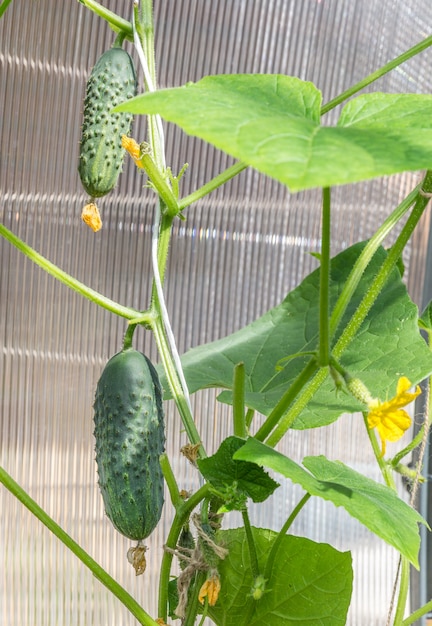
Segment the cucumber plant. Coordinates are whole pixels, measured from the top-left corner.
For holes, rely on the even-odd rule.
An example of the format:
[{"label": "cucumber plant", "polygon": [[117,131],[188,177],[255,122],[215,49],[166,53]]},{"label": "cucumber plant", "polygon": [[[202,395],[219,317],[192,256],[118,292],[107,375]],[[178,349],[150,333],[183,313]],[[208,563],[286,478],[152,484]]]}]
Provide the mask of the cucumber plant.
[{"label": "cucumber plant", "polygon": [[[288,626],[295,621],[344,624],[350,600],[353,574],[350,554],[288,533],[294,520],[312,496],[321,497],[343,508],[400,553],[402,573],[393,625],[406,626],[432,608],[432,602],[404,620],[410,563],[417,567],[420,516],[397,496],[393,471],[402,472],[418,485],[420,465],[414,475],[400,461],[420,443],[419,436],[392,459],[384,459],[385,441],[399,439],[410,419],[401,408],[417,394],[407,390],[432,371],[432,357],[412,322],[416,314],[395,267],[432,194],[430,139],[432,112],[430,99],[417,95],[384,99],[382,94],[369,94],[343,111],[337,128],[321,127],[319,117],[432,43],[431,37],[321,108],[319,89],[294,77],[248,75],[208,77],[195,84],[154,94],[156,82],[151,0],[135,5],[132,25],[92,0],[80,1],[105,19],[119,35],[113,48],[102,55],[92,72],[87,87],[79,166],[80,177],[91,201],[108,193],[116,184],[124,154],[120,136],[129,134],[133,114],[149,115],[149,143],[130,141],[134,163],[145,170],[157,199],[152,244],[154,283],[149,309],[138,311],[110,300],[67,275],[1,226],[0,233],[48,272],[100,306],[129,320],[123,349],[108,361],[98,382],[94,404],[96,459],[106,514],[119,532],[138,543],[129,560],[138,562],[137,573],[142,573],[143,540],[151,534],[162,516],[164,477],[175,513],[161,560],[157,621],[147,613],[43,513],[0,467],[0,480],[81,558],[143,625],[154,626],[179,618],[188,626],[207,615],[217,624]],[[280,305],[233,337],[194,350],[178,359],[162,294],[172,226],[189,206],[246,168],[252,166],[297,190],[323,186],[322,242],[319,276],[312,274]],[[330,186],[421,167],[429,168],[421,184],[398,206],[370,240],[330,260]],[[342,464],[320,456],[304,458],[302,466],[273,449],[291,428],[324,427],[346,411],[362,411],[371,445],[385,483],[380,485]],[[242,160],[185,198],[179,198],[178,180],[165,165],[160,115]],[[157,372],[147,357],[131,347],[132,336],[138,325],[153,332],[162,363],[163,390],[175,400],[189,441],[182,451],[200,474],[201,486],[193,493],[185,493],[178,485],[166,454],[162,394]],[[225,438],[214,455],[207,458],[189,401],[188,381],[196,392],[212,385],[225,388],[223,399],[233,406],[233,436]],[[278,486],[262,469],[265,465],[302,487],[305,493],[278,532],[251,526],[247,504],[264,502]],[[351,376],[356,365],[383,397],[390,384],[381,382],[385,375],[403,371],[394,400],[381,402]],[[120,47],[124,37],[134,42],[140,57],[147,94],[136,99],[136,76],[130,56]],[[221,529],[224,516],[235,510],[241,513],[243,527],[229,531]],[[381,247],[384,237],[405,219],[395,243],[387,254]],[[382,448],[368,420],[372,414],[378,422]],[[172,573],[173,556],[178,556],[181,572],[176,578]],[[335,386],[351,394],[348,403],[334,393]],[[261,424],[256,426],[254,410],[265,416]],[[403,139],[403,154],[390,148]],[[399,132],[394,121],[401,118],[406,125]],[[401,339],[389,357],[394,335]],[[251,143],[247,125],[255,132]]]}]

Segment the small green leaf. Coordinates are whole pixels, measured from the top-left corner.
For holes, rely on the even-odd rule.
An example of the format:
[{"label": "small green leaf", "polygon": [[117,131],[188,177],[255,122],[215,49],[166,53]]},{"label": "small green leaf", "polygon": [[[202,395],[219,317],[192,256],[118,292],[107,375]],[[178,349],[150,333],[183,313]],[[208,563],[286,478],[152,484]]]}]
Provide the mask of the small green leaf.
[{"label": "small green leaf", "polygon": [[207,458],[198,460],[197,464],[204,478],[220,491],[226,491],[226,488],[233,488],[239,494],[245,494],[255,502],[262,502],[268,498],[279,485],[261,468],[257,464],[233,459],[234,453],[246,443],[243,439],[232,436],[224,440],[215,454]]},{"label": "small green leaf", "polygon": [[[229,550],[229,554],[220,564],[221,591],[216,605],[210,608],[210,616],[218,626],[313,626],[344,626],[352,592],[352,571],[351,556],[349,552],[342,553],[327,544],[316,543],[308,539],[287,535],[282,539],[270,578],[265,585],[265,591],[257,601],[251,597],[254,586],[244,528],[218,532],[218,537]],[[253,528],[252,532],[256,548],[260,571],[264,571],[265,563],[276,533],[267,529]]]},{"label": "small green leaf", "polygon": [[343,110],[337,127],[320,126],[321,92],[311,83],[283,75],[240,74],[208,76],[195,83],[189,83],[185,86],[143,94],[120,105],[114,110],[145,114],[159,114],[169,121],[177,124],[187,133],[198,137],[286,185],[293,191],[351,183],[410,170],[428,169],[432,167],[432,96],[417,94],[391,94],[375,93],[363,95],[350,101]]},{"label": "small green leaf", "polygon": [[397,550],[418,569],[418,554],[420,543],[418,523],[426,524],[425,520],[390,488],[366,477],[338,461],[330,461],[323,456],[313,457],[305,457],[303,464],[309,471],[305,470],[289,458],[251,437],[237,452],[235,458],[255,462],[280,473],[300,485],[310,494],[330,501],[337,506],[342,506],[353,517],[359,520],[362,524]]}]

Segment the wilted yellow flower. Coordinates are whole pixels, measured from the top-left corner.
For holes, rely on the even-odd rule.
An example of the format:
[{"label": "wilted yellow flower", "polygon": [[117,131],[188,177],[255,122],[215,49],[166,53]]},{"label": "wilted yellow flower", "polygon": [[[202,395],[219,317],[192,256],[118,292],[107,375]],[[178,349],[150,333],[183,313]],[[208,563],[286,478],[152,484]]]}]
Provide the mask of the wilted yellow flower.
[{"label": "wilted yellow flower", "polygon": [[143,169],[143,165],[141,163],[141,152],[139,144],[132,138],[126,135],[122,135],[121,140],[122,147],[127,151],[132,158],[135,163],[139,168]]},{"label": "wilted yellow flower", "polygon": [[96,204],[91,202],[84,206],[81,217],[84,222],[95,232],[99,231],[102,227],[102,223],[100,215],[98,208]]},{"label": "wilted yellow flower", "polygon": [[203,604],[206,597],[208,598],[208,602],[210,606],[214,606],[218,598],[221,587],[220,579],[217,573],[213,573],[210,578],[207,579],[201,587],[198,598],[200,603]]},{"label": "wilted yellow flower", "polygon": [[386,447],[386,441],[394,442],[401,438],[412,422],[409,415],[405,410],[401,408],[412,402],[421,392],[420,388],[418,385],[414,393],[407,392],[412,385],[408,378],[404,376],[398,380],[396,396],[388,401],[384,402],[374,399],[368,402],[369,413],[367,419],[369,428],[377,428],[382,446],[381,456],[385,455]]}]

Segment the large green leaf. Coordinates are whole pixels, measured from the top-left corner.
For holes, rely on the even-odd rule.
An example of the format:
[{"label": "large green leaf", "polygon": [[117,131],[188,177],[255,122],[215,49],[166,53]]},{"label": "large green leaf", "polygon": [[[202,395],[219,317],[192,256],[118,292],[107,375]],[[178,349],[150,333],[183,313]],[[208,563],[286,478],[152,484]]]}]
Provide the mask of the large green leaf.
[{"label": "large green leaf", "polygon": [[[190,350],[182,358],[186,379],[191,393],[206,387],[232,388],[234,366],[241,361],[245,366],[245,400],[248,407],[268,415],[304,365],[308,357],[300,357],[287,362],[281,371],[276,371],[277,361],[292,354],[316,349],[318,344],[319,270],[316,270],[285,298],[283,302],[249,325],[225,338]],[[432,373],[432,356],[418,330],[417,308],[409,298],[399,272],[395,269],[360,330],[341,357],[341,362],[353,376],[359,376],[369,388],[374,396],[384,399],[394,394],[398,377],[406,375],[414,385]],[[325,425],[333,421],[344,412],[353,412],[365,408],[347,394],[337,393],[330,377],[320,388],[312,400],[295,421],[293,427],[301,429]],[[330,306],[333,306],[364,244],[356,244],[332,259],[331,269]],[[359,304],[387,253],[381,248],[370,262],[339,328],[344,327]],[[222,401],[232,403],[231,392],[224,392],[219,397]],[[167,389],[166,379],[161,371],[162,386]]]},{"label": "large green leaf", "polygon": [[254,462],[274,470],[300,485],[309,493],[330,501],[337,506],[343,506],[351,516],[357,519],[374,533],[396,549],[418,568],[418,554],[420,543],[418,523],[426,523],[419,514],[407,504],[390,488],[358,473],[341,462],[328,460],[324,456],[312,457],[305,457],[303,464],[309,472],[287,457],[253,438],[249,438],[244,446],[235,453],[234,458]]},{"label": "large green leaf", "polygon": [[343,111],[336,127],[320,126],[321,92],[311,83],[283,75],[238,75],[210,76],[184,86],[140,95],[116,107],[115,111],[129,111],[139,114],[159,114],[167,120],[176,123],[187,133],[200,138],[286,185],[293,191],[350,183],[399,172],[432,167],[432,96],[415,94],[396,95],[379,93],[363,95],[349,102]]},{"label": "large green leaf", "polygon": [[[249,553],[243,528],[218,532],[218,537],[229,550],[228,557],[220,562],[221,590],[217,604],[210,609],[210,616],[218,626],[313,626],[344,626],[352,592],[352,572],[351,555],[347,552],[342,553],[327,544],[320,544],[304,538],[287,535],[282,539],[270,578],[266,584],[267,592],[257,601],[250,596],[253,585]],[[252,528],[260,570],[264,571],[265,562],[276,533],[267,529]]]}]

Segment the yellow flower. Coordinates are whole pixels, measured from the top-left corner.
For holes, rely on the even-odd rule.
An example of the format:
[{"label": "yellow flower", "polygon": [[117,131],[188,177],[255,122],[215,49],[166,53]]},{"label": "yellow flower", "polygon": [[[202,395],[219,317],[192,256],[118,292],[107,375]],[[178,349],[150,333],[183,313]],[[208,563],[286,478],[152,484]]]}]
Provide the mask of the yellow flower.
[{"label": "yellow flower", "polygon": [[412,422],[409,415],[405,410],[401,408],[412,402],[421,392],[419,385],[413,393],[408,392],[411,386],[409,379],[404,376],[398,380],[396,396],[390,400],[382,403],[378,399],[373,399],[368,402],[369,413],[367,417],[368,425],[370,429],[377,428],[382,446],[381,456],[385,455],[386,447],[386,441],[394,442],[401,438]]},{"label": "yellow flower", "polygon": [[141,163],[141,152],[139,144],[132,138],[122,134],[121,141],[122,147],[127,151],[132,158],[135,163],[139,168],[143,169],[143,165]]},{"label": "yellow flower", "polygon": [[210,606],[214,606],[218,598],[219,593],[221,588],[220,580],[217,573],[213,573],[210,578],[207,579],[201,587],[198,598],[200,603],[203,604],[206,597],[208,598],[208,602]]}]

